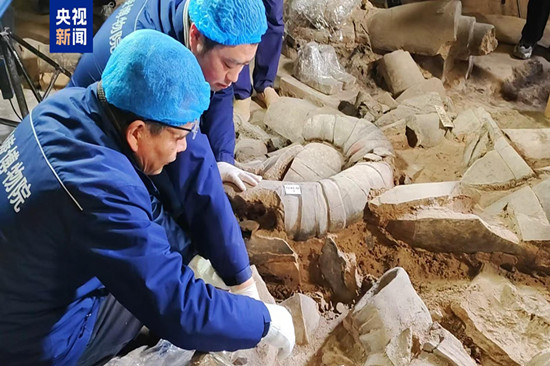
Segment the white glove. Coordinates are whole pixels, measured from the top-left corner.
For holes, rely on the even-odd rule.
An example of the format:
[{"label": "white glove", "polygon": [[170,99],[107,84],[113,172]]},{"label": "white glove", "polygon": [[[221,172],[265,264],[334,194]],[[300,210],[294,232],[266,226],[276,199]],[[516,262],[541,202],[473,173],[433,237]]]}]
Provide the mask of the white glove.
[{"label": "white glove", "polygon": [[264,338],[265,342],[279,349],[278,355],[279,359],[285,359],[290,355],[295,344],[295,334],[292,316],[288,310],[284,307],[279,305],[264,303],[268,310],[271,318],[271,321],[268,333]]},{"label": "white glove", "polygon": [[245,182],[252,186],[256,186],[262,179],[262,177],[245,171],[238,168],[231,164],[224,162],[218,162],[217,164],[220,174],[221,178],[223,182],[229,182],[234,184],[242,191],[246,190]]},{"label": "white glove", "polygon": [[242,295],[247,296],[260,301],[260,298],[256,284],[253,278],[250,278],[250,279],[244,282],[243,284],[230,287],[230,292],[234,294]]}]

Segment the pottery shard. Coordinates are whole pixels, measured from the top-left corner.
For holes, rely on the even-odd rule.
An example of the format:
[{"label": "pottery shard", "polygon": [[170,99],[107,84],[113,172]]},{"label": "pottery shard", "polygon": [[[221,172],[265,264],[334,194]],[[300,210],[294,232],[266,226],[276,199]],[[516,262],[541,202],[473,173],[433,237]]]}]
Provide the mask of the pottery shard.
[{"label": "pottery shard", "polygon": [[300,345],[308,344],[312,338],[315,331],[319,325],[320,317],[316,301],[311,298],[303,294],[297,293],[280,304],[284,306],[289,310],[292,315],[295,331],[296,339],[296,343]]},{"label": "pottery shard", "polygon": [[535,289],[526,287],[517,287],[487,266],[473,281],[458,302],[451,304],[452,311],[462,320],[466,327],[465,332],[482,351],[482,364],[518,365],[524,365],[532,359],[537,353],[550,348],[550,306],[544,296]]},{"label": "pottery shard", "polygon": [[360,286],[360,282],[358,277],[355,254],[351,253],[350,254],[342,253],[333,239],[329,237],[326,241],[321,253],[320,262],[321,271],[324,277],[330,285],[334,293],[336,299],[345,303],[349,303],[354,300],[358,293]]},{"label": "pottery shard", "polygon": [[299,285],[300,281],[300,276],[298,262],[298,256],[292,249],[285,240],[280,238],[269,236],[269,233],[258,230],[251,235],[251,238],[246,241],[247,248],[251,262],[257,266],[258,270],[263,276],[272,278],[292,287]]},{"label": "pottery shard", "polygon": [[400,94],[407,89],[417,84],[422,82],[424,78],[417,65],[412,58],[409,52],[398,50],[385,55],[382,59],[379,68],[379,69],[391,93],[395,96]]}]

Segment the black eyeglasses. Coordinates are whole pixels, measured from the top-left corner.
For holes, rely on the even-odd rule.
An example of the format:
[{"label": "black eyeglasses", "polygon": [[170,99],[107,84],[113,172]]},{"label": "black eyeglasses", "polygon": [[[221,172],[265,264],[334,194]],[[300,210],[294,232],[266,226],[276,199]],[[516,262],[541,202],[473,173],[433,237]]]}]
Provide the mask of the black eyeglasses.
[{"label": "black eyeglasses", "polygon": [[191,123],[195,123],[194,124],[192,128],[188,128],[179,126],[175,126],[169,125],[165,123],[153,120],[145,120],[145,122],[148,122],[155,123],[174,128],[186,131],[192,134],[191,137],[194,140],[199,130],[199,120],[196,120]]}]

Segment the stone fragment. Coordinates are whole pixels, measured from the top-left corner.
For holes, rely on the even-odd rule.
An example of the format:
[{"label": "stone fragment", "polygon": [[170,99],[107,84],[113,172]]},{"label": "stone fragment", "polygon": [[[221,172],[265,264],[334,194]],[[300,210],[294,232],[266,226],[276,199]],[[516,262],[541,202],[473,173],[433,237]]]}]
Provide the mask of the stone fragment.
[{"label": "stone fragment", "polygon": [[295,330],[296,342],[299,345],[309,344],[315,331],[319,325],[320,317],[316,302],[311,298],[298,292],[291,297],[282,302],[280,305],[284,306],[289,310],[292,315]]},{"label": "stone fragment", "polygon": [[[360,118],[364,118],[369,114],[375,119],[379,118],[383,114],[390,109],[386,106],[387,110],[384,107],[381,103],[374,99],[370,94],[360,91],[357,96],[357,98],[354,105],[357,110],[357,116]],[[387,94],[390,98],[392,97],[388,94]]]},{"label": "stone fragment", "polygon": [[459,182],[455,181],[448,182],[421,183],[396,186],[384,192],[370,200],[368,204],[370,210],[379,216],[387,216],[392,217],[398,212],[404,212],[408,209],[412,209],[416,206],[427,206],[435,203],[444,204],[456,190]]},{"label": "stone fragment", "polygon": [[549,350],[545,350],[540,352],[536,355],[528,362],[526,366],[546,366],[550,365],[550,348]]},{"label": "stone fragment", "polygon": [[252,277],[256,284],[258,291],[261,302],[262,301],[265,303],[272,304],[276,304],[275,300],[269,291],[265,282],[259,273],[255,265],[251,265]]},{"label": "stone fragment", "polygon": [[423,350],[432,353],[440,359],[446,361],[448,365],[465,366],[476,366],[476,362],[467,354],[462,344],[454,335],[437,323],[433,323],[429,333],[428,339],[422,346]]},{"label": "stone fragment", "polygon": [[[357,303],[354,308],[343,321],[344,326],[357,342],[362,345],[367,355],[381,354],[387,357],[386,349],[388,344],[396,342],[400,344],[407,343],[402,341],[411,337],[420,338],[428,331],[432,323],[429,311],[415,291],[406,272],[402,268],[398,267],[387,271]],[[377,364],[370,362],[371,366]]]},{"label": "stone fragment", "polygon": [[400,94],[407,89],[425,80],[417,65],[412,58],[409,52],[398,50],[384,55],[380,62],[378,69],[387,85],[391,93],[395,96]]},{"label": "stone fragment", "polygon": [[[449,55],[448,59],[452,59],[454,62],[454,59],[467,60],[471,54],[469,47],[471,42],[472,42],[474,30],[476,22],[476,18],[469,16],[461,16],[458,20],[456,35],[456,41],[453,45],[449,51]],[[444,65],[444,73],[446,72],[445,67],[450,65]]]},{"label": "stone fragment", "polygon": [[367,292],[326,340],[315,359],[321,359],[323,365],[343,365],[394,366],[398,365],[415,366],[475,366],[476,364],[469,356],[456,338],[438,324],[432,322],[428,309],[416,293],[406,272],[401,268],[397,267],[386,272]]},{"label": "stone fragment", "polygon": [[260,273],[265,277],[273,278],[291,287],[299,286],[300,281],[300,277],[298,261],[298,256],[292,249],[284,239],[273,237],[267,232],[263,232],[262,229],[254,232],[246,242],[248,252],[250,257],[251,263],[256,265]]},{"label": "stone fragment", "polygon": [[396,100],[399,103],[405,100],[432,92],[438,93],[442,98],[446,98],[446,91],[442,81],[438,78],[433,77],[429,79],[424,79],[410,86],[404,91],[402,92]]},{"label": "stone fragment", "polygon": [[537,196],[538,199],[542,207],[545,212],[548,219],[550,220],[550,178],[548,178],[543,181],[534,186],[533,185],[533,190]]},{"label": "stone fragment", "polygon": [[550,224],[546,215],[537,197],[534,192],[529,186],[526,186],[499,200],[485,210],[485,212],[506,217],[510,217],[513,225],[520,238],[525,242],[529,242],[540,243],[545,242],[550,243]]},{"label": "stone fragment", "polygon": [[513,146],[527,162],[533,168],[538,168],[550,166],[550,149],[548,148],[550,145],[550,128],[544,129],[509,129],[503,130],[504,134],[510,139]]},{"label": "stone fragment", "polygon": [[535,174],[530,167],[512,147],[506,140],[503,134],[488,113],[482,110],[476,110],[476,114],[480,117],[488,131],[489,139],[493,142],[494,150],[490,151],[481,158],[475,161],[464,174],[462,181],[465,185],[481,188],[509,188],[530,177]]},{"label": "stone fragment", "polygon": [[325,106],[337,109],[339,105],[343,100],[353,104],[357,94],[357,88],[353,87],[349,89],[333,95],[326,95],[305,84],[291,76],[283,76],[280,80],[280,85],[279,94],[282,96],[292,97],[308,101],[319,107],[323,107]]},{"label": "stone fragment", "polygon": [[[461,22],[465,17],[461,15],[462,7],[461,1],[433,1],[411,3],[388,9],[378,9],[370,11],[362,26],[368,30],[369,44],[375,49],[390,51],[397,50],[404,50],[416,54],[431,56],[440,55],[445,58],[451,53],[451,48],[457,43],[461,43],[460,48],[465,48],[468,52],[465,56],[460,53],[463,58],[472,55],[483,55],[495,49],[497,44],[493,25],[469,22],[468,28],[459,32]],[[463,33],[467,37],[460,37]]]},{"label": "stone fragment", "polygon": [[386,113],[376,120],[374,124],[379,127],[389,125],[399,120],[408,118],[417,114],[422,114],[437,113],[434,105],[444,107],[443,101],[438,93],[430,93],[415,97],[410,98],[402,102],[397,108]]},{"label": "stone fragment", "polygon": [[384,126],[380,128],[383,133],[393,146],[395,150],[405,150],[410,147],[407,139],[406,132],[406,120],[402,119],[395,122],[391,124]]},{"label": "stone fragment", "polygon": [[464,174],[462,181],[465,185],[479,186],[480,188],[494,186],[506,188],[514,186],[515,175],[510,169],[500,154],[494,150],[489,152],[482,158],[476,160],[468,170]]},{"label": "stone fragment", "polygon": [[406,121],[406,134],[409,146],[414,147],[420,147],[428,148],[436,146],[441,142],[446,132],[441,127],[439,115],[436,113],[431,113],[429,114],[419,114],[409,117]]},{"label": "stone fragment", "polygon": [[331,146],[319,143],[310,143],[299,153],[295,157],[283,179],[285,181],[299,182],[308,181],[318,181],[325,178],[328,178],[340,172],[344,162],[340,153]]},{"label": "stone fragment", "polygon": [[[457,1],[446,1],[444,2],[424,2],[411,4],[380,10],[369,16],[366,27],[369,31],[371,44],[373,48],[390,51],[402,49],[413,53],[433,56],[439,54],[446,55],[456,36],[455,31],[455,24],[461,14],[461,3]],[[417,14],[422,14],[421,18]]]},{"label": "stone fragment", "polygon": [[239,161],[244,162],[259,158],[264,159],[267,152],[267,148],[265,144],[261,141],[253,139],[245,138],[241,138],[236,142],[235,151],[235,158]]},{"label": "stone fragment", "polygon": [[336,312],[340,313],[340,314],[344,313],[347,309],[345,305],[343,303],[339,302],[338,302],[335,307]]},{"label": "stone fragment", "polygon": [[413,359],[411,363],[407,366],[447,366],[450,365],[446,362],[441,360],[440,358],[433,354],[428,352],[422,351],[417,357]]},{"label": "stone fragment", "polygon": [[444,108],[446,107],[446,104],[438,93],[434,92],[429,92],[424,94],[417,96],[409,98],[401,102],[400,105],[411,108],[415,111],[416,114],[423,114],[437,112],[436,107],[437,106]]},{"label": "stone fragment", "polygon": [[457,116],[454,121],[454,126],[452,129],[453,134],[459,141],[464,142],[468,142],[473,136],[477,137],[484,125],[483,121],[479,118],[474,109],[468,109],[460,112]]},{"label": "stone fragment", "polygon": [[498,47],[498,42],[496,36],[495,27],[491,24],[479,23],[475,23],[472,37],[471,37],[469,45],[470,55],[475,56],[481,56],[486,55],[494,51]]},{"label": "stone fragment", "polygon": [[523,365],[530,361],[535,355],[541,351],[550,349],[550,306],[545,297],[532,287],[517,287],[487,266],[472,282],[459,301],[451,305],[452,311],[464,322],[466,335],[482,350],[482,364],[494,363],[504,365]]},{"label": "stone fragment", "polygon": [[422,208],[418,207],[414,212],[398,215],[394,218],[390,217],[386,218],[385,230],[395,238],[413,246],[436,252],[465,253],[488,252],[500,252],[519,255],[525,255],[525,250],[519,243],[518,237],[507,228],[487,223],[478,216],[473,214],[456,212],[444,207],[434,207]]},{"label": "stone fragment", "polygon": [[310,102],[294,98],[280,97],[277,101],[273,102],[268,109],[265,115],[264,120],[265,125],[277,133],[293,142],[300,142],[302,139],[302,130],[304,125],[310,116],[313,114],[317,107]]},{"label": "stone fragment", "polygon": [[339,301],[346,303],[352,302],[358,294],[361,283],[358,276],[355,255],[354,253],[342,253],[333,239],[327,238],[320,257],[320,266],[321,272],[331,287],[335,298]]},{"label": "stone fragment", "polygon": [[235,129],[241,137],[246,137],[263,142],[264,144],[268,144],[272,141],[272,137],[260,127],[247,121],[244,121],[239,114],[235,113],[233,117],[234,119]]},{"label": "stone fragment", "polygon": [[[389,92],[382,92],[374,96],[374,99],[382,105],[388,107],[388,110],[392,110],[396,108],[399,104],[394,99]],[[384,111],[385,114],[388,111]]]},{"label": "stone fragment", "polygon": [[[476,17],[482,22],[494,25],[495,29],[496,37],[499,43],[504,43],[512,45],[516,45],[520,41],[522,30],[525,25],[526,19],[515,16],[495,14],[486,14],[476,14]],[[546,25],[542,39],[537,43],[546,47],[550,46],[550,27]]]}]

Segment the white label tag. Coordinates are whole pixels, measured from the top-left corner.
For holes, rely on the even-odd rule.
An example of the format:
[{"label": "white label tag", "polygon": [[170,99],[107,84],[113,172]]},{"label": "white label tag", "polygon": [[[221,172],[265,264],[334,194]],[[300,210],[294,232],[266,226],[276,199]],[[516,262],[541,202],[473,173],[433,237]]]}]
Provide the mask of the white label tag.
[{"label": "white label tag", "polygon": [[440,120],[442,124],[445,128],[453,128],[454,124],[446,112],[443,106],[438,105],[434,105],[436,111],[439,116]]},{"label": "white label tag", "polygon": [[289,185],[284,185],[285,193],[288,195],[301,195],[301,189],[299,185],[293,185],[287,184]]}]

